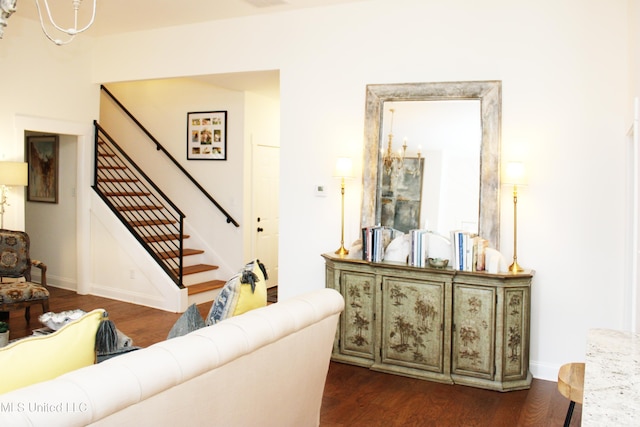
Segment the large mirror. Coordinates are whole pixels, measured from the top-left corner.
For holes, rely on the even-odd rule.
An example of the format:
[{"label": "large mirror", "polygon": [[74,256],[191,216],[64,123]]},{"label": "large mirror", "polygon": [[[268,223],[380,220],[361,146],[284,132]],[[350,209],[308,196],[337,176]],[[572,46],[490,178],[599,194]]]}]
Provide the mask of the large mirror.
[{"label": "large mirror", "polygon": [[[420,195],[410,211],[419,216],[418,226],[444,234],[452,229],[465,229],[477,232],[488,240],[491,247],[499,249],[500,128],[501,124],[501,81],[479,81],[475,82],[419,83],[367,85],[366,101],[364,170],[363,177],[363,199],[361,223],[362,227],[381,223],[389,206],[389,183],[400,179],[407,194]],[[393,173],[384,162],[391,132],[395,151],[400,148],[406,140],[405,167],[412,170],[406,179],[403,174]],[[449,186],[457,180],[451,175],[445,176],[439,170],[450,168],[451,161],[443,160],[443,147],[450,150],[444,157],[459,156],[454,163],[466,165],[453,174],[459,174],[457,187]],[[410,165],[419,165],[421,177],[417,180],[416,167]],[[392,118],[394,129],[390,129]]]}]

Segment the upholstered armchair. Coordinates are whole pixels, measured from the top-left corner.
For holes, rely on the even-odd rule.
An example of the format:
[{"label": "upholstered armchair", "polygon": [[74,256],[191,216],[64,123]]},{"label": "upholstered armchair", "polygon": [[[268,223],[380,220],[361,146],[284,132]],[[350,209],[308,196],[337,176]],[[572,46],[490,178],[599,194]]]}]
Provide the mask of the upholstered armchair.
[{"label": "upholstered armchair", "polygon": [[[30,307],[35,304],[41,305],[43,313],[49,312],[49,292],[46,288],[46,265],[42,262],[30,259],[29,251],[30,245],[29,237],[25,232],[0,229],[0,313],[25,308],[25,319],[30,322]],[[32,265],[41,269],[41,284],[31,282],[31,269]]]}]

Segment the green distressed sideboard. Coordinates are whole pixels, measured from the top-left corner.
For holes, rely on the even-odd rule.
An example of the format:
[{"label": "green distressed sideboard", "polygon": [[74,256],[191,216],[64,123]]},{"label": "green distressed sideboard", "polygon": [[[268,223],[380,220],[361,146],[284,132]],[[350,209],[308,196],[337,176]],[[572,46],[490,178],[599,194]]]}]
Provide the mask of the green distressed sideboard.
[{"label": "green distressed sideboard", "polygon": [[377,371],[452,384],[458,384],[500,391],[529,389],[532,378],[529,371],[530,293],[533,272],[494,274],[483,272],[467,272],[445,269],[411,267],[405,264],[388,262],[374,263],[332,254],[323,254],[326,266],[326,287],[338,290],[345,299],[345,309],[341,316],[333,349],[332,360],[366,367]]}]

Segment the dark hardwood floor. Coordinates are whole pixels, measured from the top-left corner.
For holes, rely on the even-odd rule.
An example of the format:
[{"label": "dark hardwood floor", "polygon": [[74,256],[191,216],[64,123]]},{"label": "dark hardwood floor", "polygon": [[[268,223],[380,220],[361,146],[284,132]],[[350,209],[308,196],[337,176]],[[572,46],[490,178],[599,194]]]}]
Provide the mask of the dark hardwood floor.
[{"label": "dark hardwood floor", "polygon": [[[457,385],[449,385],[376,372],[363,368],[332,362],[330,368],[324,393],[320,426],[325,427],[370,426],[482,426],[492,427],[535,426],[562,426],[569,403],[557,390],[557,384],[553,382],[533,379],[532,389],[502,393]],[[578,427],[581,422],[581,405],[576,405],[571,424]]]},{"label": "dark hardwood floor", "polygon": [[[527,390],[502,393],[462,386],[442,384],[376,372],[363,368],[332,362],[328,373],[321,413],[321,427],[392,426],[562,426],[569,402],[557,391],[555,382],[534,379],[531,388]],[[171,327],[180,314],[94,296],[83,296],[71,291],[50,287],[50,309],[56,312],[78,308],[89,311],[95,308],[104,308],[119,329],[133,339],[134,345],[145,347],[165,339]],[[31,330],[40,327],[37,317],[41,314],[39,307],[33,307],[30,325],[25,322],[23,311],[10,312],[11,339],[31,335]],[[581,405],[576,405],[571,425],[579,426],[581,422]],[[204,317],[207,313],[211,304],[207,303],[197,306]]]},{"label": "dark hardwood floor", "polygon": [[[77,309],[88,311],[98,308],[105,309],[109,314],[109,318],[115,323],[116,327],[131,338],[136,346],[146,347],[160,341],[165,340],[172,326],[181,314],[168,312],[140,305],[125,303],[110,299],[88,295],[79,295],[72,291],[48,286],[50,293],[50,310],[56,312]],[[40,306],[32,306],[31,311],[31,319],[30,324],[26,323],[23,310],[10,312],[10,339],[23,337],[31,334],[31,330],[42,326],[38,320],[38,316],[42,314]],[[198,306],[203,316],[207,315],[211,303]]]}]

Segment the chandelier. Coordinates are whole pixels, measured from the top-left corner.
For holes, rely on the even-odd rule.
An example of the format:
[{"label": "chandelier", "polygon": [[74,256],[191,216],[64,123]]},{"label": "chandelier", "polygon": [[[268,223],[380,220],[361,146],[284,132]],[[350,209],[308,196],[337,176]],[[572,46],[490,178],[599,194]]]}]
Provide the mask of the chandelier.
[{"label": "chandelier", "polygon": [[[66,40],[62,40],[58,38],[54,38],[47,30],[44,21],[40,3],[41,0],[35,0],[37,10],[42,30],[48,39],[58,46],[68,44],[74,39],[76,35],[85,31],[92,25],[95,19],[96,11],[96,4],[97,0],[93,0],[93,8],[90,20],[86,25],[80,28],[78,26],[78,14],[82,0],[72,0],[72,4],[74,13],[74,24],[73,28],[63,28],[54,21],[48,2],[48,0],[43,0],[50,26],[59,32],[67,36]],[[7,25],[7,19],[17,10],[17,0],[0,0],[0,40],[4,34],[4,29]]]},{"label": "chandelier", "polygon": [[415,175],[421,171],[420,164],[421,155],[420,151],[420,147],[418,147],[417,158],[417,163],[416,167],[410,167],[405,164],[405,158],[408,145],[407,146],[408,139],[404,137],[402,147],[395,153],[393,149],[393,126],[395,109],[390,109],[391,116],[390,131],[388,135],[388,140],[386,152],[383,150],[383,162],[384,170],[387,175],[391,175],[398,176],[401,171],[408,174]]},{"label": "chandelier", "polygon": [[65,29],[58,25],[54,20],[47,0],[43,0],[49,21],[52,27],[59,32],[68,36],[64,41],[58,38],[54,38],[47,30],[44,21],[42,11],[41,12],[40,0],[35,0],[42,29],[47,38],[58,46],[68,44],[74,39],[76,35],[85,31],[92,25],[95,19],[96,11],[96,4],[97,0],[93,0],[93,8],[91,18],[89,22],[84,26],[78,29],[78,13],[82,0],[72,0],[72,2],[74,13],[74,24],[73,28]]},{"label": "chandelier", "polygon": [[16,0],[0,0],[0,38],[1,40],[4,34],[4,29],[7,25],[7,20],[16,10]]}]

